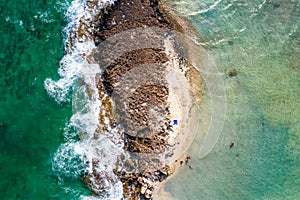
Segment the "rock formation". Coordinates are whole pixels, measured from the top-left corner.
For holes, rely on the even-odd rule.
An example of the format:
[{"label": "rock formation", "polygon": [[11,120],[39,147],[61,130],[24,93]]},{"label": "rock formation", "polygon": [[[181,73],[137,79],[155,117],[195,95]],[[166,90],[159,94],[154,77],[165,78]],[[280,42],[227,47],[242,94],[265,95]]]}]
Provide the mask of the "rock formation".
[{"label": "rock formation", "polygon": [[[100,99],[102,103],[99,116],[99,129],[95,134],[95,139],[101,134],[106,134],[110,136],[113,142],[120,142],[113,139],[117,135],[123,139],[124,154],[119,157],[112,174],[106,173],[105,170],[97,171],[99,160],[93,160],[91,173],[81,176],[83,180],[94,193],[101,195],[105,188],[105,180],[114,185],[117,177],[123,183],[124,199],[151,199],[154,188],[173,173],[172,167],[163,162],[173,154],[174,143],[170,142],[174,129],[170,113],[170,90],[167,78],[170,72],[170,68],[178,67],[178,71],[188,78],[189,68],[187,62],[184,57],[182,48],[172,34],[164,34],[154,40],[138,39],[140,43],[149,42],[148,48],[139,48],[127,52],[123,49],[117,48],[113,51],[108,51],[118,44],[111,42],[106,44],[105,49],[99,47],[95,57],[103,71],[97,77],[97,86]],[[118,0],[111,6],[104,9],[98,16],[93,37],[96,45],[101,45],[101,42],[113,37],[117,34],[134,29],[152,27],[170,29],[179,31],[183,29],[177,21],[169,13],[159,0]],[[146,33],[136,36],[143,38],[150,38],[152,33]],[[115,58],[116,51],[125,52]],[[156,44],[157,48],[153,47],[152,42]],[[129,48],[130,44],[121,48]]]}]

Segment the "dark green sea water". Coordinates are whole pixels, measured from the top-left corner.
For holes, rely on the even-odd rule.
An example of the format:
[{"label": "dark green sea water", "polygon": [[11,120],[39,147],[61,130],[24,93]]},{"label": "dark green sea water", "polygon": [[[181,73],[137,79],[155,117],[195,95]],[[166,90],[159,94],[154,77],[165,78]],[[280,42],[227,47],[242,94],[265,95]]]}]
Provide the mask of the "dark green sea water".
[{"label": "dark green sea water", "polygon": [[[200,138],[196,138],[189,152],[193,158],[194,170],[182,169],[166,184],[166,191],[171,193],[174,199],[296,199],[300,199],[300,126],[300,59],[300,2],[296,0],[282,1],[278,0],[266,1],[260,0],[246,1],[188,0],[184,1],[174,0],[180,13],[187,16],[197,28],[201,36],[201,42],[215,61],[225,81],[227,100],[227,116],[222,134],[215,148],[206,159],[197,159],[199,151]],[[67,23],[65,14],[70,2],[59,0],[38,0],[34,1],[16,0],[0,1],[0,19],[1,23],[0,36],[0,91],[0,137],[0,199],[78,199],[80,195],[86,195],[90,192],[84,187],[79,179],[65,178],[61,181],[52,170],[52,159],[57,149],[64,141],[63,134],[65,125],[72,115],[72,106],[70,102],[59,104],[47,94],[44,85],[45,78],[58,79],[59,62],[64,55],[64,45],[63,30]],[[235,68],[239,76],[230,79],[227,72]],[[237,144],[233,149],[229,151],[228,144],[233,141]],[[204,122],[206,108],[202,108]]]},{"label": "dark green sea water", "polygon": [[0,81],[1,89],[0,104],[0,177],[0,199],[71,199],[75,195],[70,195],[66,188],[81,186],[81,182],[61,184],[53,174],[51,167],[51,162],[53,155],[58,147],[63,141],[63,129],[72,113],[70,104],[58,105],[53,99],[49,97],[44,87],[44,82],[47,77],[58,78],[57,71],[60,61],[64,54],[64,47],[62,31],[66,24],[64,13],[68,6],[67,2],[52,0],[41,0],[33,1],[19,0],[13,1],[0,1],[0,19],[1,23],[0,36],[0,71],[1,76]]}]

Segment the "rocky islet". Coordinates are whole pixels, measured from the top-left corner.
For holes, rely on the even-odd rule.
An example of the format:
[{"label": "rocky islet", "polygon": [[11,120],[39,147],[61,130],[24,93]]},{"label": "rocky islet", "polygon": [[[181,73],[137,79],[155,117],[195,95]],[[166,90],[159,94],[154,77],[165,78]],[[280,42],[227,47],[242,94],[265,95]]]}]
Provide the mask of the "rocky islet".
[{"label": "rocky islet", "polygon": [[[106,135],[114,142],[120,142],[114,137],[122,137],[124,154],[120,155],[113,169],[113,173],[109,173],[99,165],[101,158],[92,160],[92,171],[83,175],[82,179],[94,193],[101,196],[108,192],[107,182],[113,185],[117,183],[117,178],[122,181],[124,198],[131,199],[151,199],[154,189],[169,176],[174,173],[174,162],[179,156],[174,154],[177,132],[182,132],[182,129],[175,129],[171,113],[174,109],[171,101],[177,98],[170,86],[170,71],[177,71],[171,81],[179,82],[183,79],[178,79],[176,73],[180,73],[187,83],[197,74],[191,67],[185,57],[183,48],[176,38],[175,34],[170,30],[181,31],[185,29],[180,25],[184,24],[162,1],[150,0],[119,0],[101,10],[97,16],[98,20],[93,20],[95,29],[92,35],[95,43],[99,47],[93,59],[99,63],[102,72],[97,75],[97,86],[99,97],[102,103],[99,115],[99,126],[93,137],[97,140],[100,134]],[[117,57],[118,52],[107,50],[116,47],[119,42],[111,42],[114,37],[132,30],[142,30],[148,28],[168,30],[158,37],[147,31],[139,33],[134,43],[129,42],[120,46],[116,51],[123,52]],[[178,117],[182,114],[180,105],[177,101],[175,110]],[[132,45],[140,44],[147,48],[128,48]],[[101,43],[110,40],[105,46],[105,48],[101,48]],[[125,33],[126,41],[133,36]],[[190,108],[188,104],[186,109],[188,114]],[[187,99],[192,98],[188,92]],[[182,90],[190,91],[189,87]],[[173,161],[165,162],[167,158]],[[82,29],[80,34],[85,35]],[[189,100],[186,104],[193,103]],[[130,51],[126,49],[135,49]]]}]

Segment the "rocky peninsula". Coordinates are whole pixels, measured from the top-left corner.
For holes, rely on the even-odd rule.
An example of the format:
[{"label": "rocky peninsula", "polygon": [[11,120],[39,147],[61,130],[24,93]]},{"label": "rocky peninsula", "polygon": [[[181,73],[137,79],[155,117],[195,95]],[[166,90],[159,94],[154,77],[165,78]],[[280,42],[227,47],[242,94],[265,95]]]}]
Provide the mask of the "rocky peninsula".
[{"label": "rocky peninsula", "polygon": [[[192,141],[195,127],[199,117],[195,106],[201,99],[201,92],[198,87],[202,84],[200,73],[189,63],[187,45],[183,41],[182,36],[178,37],[177,32],[183,35],[191,36],[192,31],[185,21],[178,16],[168,7],[167,3],[159,0],[119,0],[99,11],[96,19],[92,21],[94,30],[90,33],[80,29],[78,34],[82,37],[87,34],[92,37],[98,48],[90,55],[84,55],[101,67],[97,75],[96,82],[99,98],[101,103],[98,128],[94,135],[95,141],[104,134],[114,143],[123,149],[123,153],[118,156],[115,166],[105,166],[105,168],[112,168],[114,177],[99,167],[102,158],[95,158],[90,164],[92,170],[81,177],[95,195],[105,196],[107,182],[113,185],[119,180],[122,182],[124,199],[152,199],[154,191],[175,171],[179,164],[177,160],[182,156]],[[92,0],[89,6],[93,6]]]}]

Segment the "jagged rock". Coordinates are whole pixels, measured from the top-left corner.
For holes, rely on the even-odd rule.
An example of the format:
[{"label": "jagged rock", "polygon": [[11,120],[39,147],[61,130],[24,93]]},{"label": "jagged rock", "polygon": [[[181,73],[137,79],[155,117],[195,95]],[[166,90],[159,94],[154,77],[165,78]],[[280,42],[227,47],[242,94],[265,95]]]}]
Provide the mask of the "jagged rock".
[{"label": "jagged rock", "polygon": [[[133,199],[139,199],[143,196],[148,199],[151,199],[152,193],[157,183],[165,180],[172,172],[171,168],[163,164],[164,157],[157,156],[169,149],[168,138],[173,129],[171,120],[167,117],[170,112],[170,108],[168,104],[169,90],[166,78],[166,65],[170,60],[164,48],[148,48],[135,50],[123,54],[117,58],[113,56],[119,52],[124,52],[124,48],[133,47],[134,43],[128,45],[119,49],[114,48],[115,43],[107,44],[104,49],[99,48],[99,53],[95,55],[95,59],[104,70],[96,79],[99,97],[103,104],[100,112],[99,123],[103,125],[95,135],[96,140],[99,134],[108,134],[108,126],[114,127],[114,124],[121,124],[124,129],[124,149],[129,155],[120,155],[113,172],[121,181],[123,185],[124,198]],[[100,14],[97,23],[97,30],[94,31],[94,40],[96,44],[103,40],[130,29],[152,27],[180,29],[176,21],[168,16],[168,14],[162,12],[159,0],[118,0],[116,4],[106,9]],[[95,170],[90,174],[83,176],[83,181],[95,192],[95,186],[103,184],[104,177],[114,185],[115,179],[109,174]],[[159,44],[163,47],[165,36],[146,43],[151,47],[155,44]],[[150,37],[146,34],[143,34],[136,37],[145,38]],[[105,119],[109,119],[109,125],[105,126]],[[182,71],[186,70],[183,63],[180,67]],[[141,43],[146,41],[142,39],[136,39]],[[116,51],[106,51],[111,48]],[[82,29],[79,34],[83,34]],[[178,46],[178,56],[180,49]]]},{"label": "jagged rock", "polygon": [[145,197],[149,199],[150,197],[151,199],[152,191],[148,189],[147,189],[145,193]]},{"label": "jagged rock", "polygon": [[235,77],[237,76],[237,72],[236,69],[233,69],[229,71],[229,76],[230,78]]},{"label": "jagged rock", "polygon": [[141,194],[145,194],[146,190],[147,190],[147,186],[145,185],[144,184],[141,188],[140,194],[141,192]]},{"label": "jagged rock", "polygon": [[143,178],[142,177],[138,177],[138,181],[141,185],[143,182]]}]

